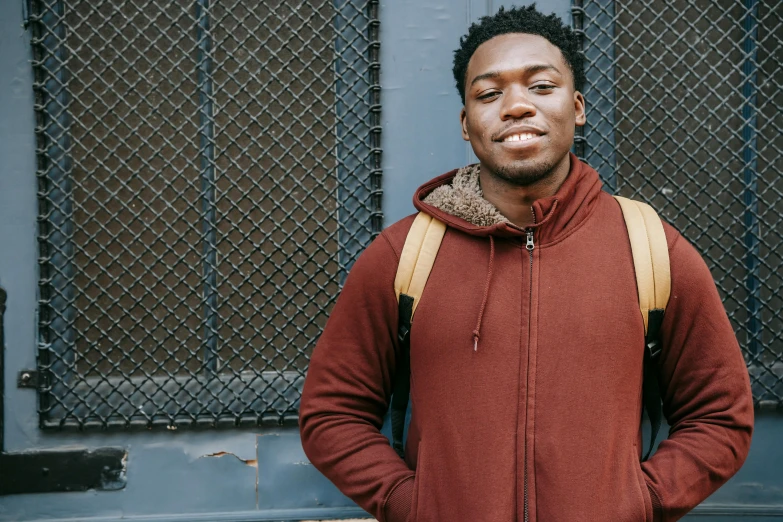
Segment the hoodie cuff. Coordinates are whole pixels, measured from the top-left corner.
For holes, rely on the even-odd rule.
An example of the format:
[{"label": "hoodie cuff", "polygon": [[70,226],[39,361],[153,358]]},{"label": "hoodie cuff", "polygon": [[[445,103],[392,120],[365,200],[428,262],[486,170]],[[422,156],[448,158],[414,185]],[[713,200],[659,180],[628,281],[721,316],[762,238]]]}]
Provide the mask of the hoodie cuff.
[{"label": "hoodie cuff", "polygon": [[393,489],[386,501],[384,507],[384,522],[407,522],[412,506],[412,500],[414,489],[414,477],[412,476],[399,482]]},{"label": "hoodie cuff", "polygon": [[663,508],[662,503],[657,493],[648,482],[647,487],[649,492],[652,505],[653,517],[653,522],[663,522]]}]

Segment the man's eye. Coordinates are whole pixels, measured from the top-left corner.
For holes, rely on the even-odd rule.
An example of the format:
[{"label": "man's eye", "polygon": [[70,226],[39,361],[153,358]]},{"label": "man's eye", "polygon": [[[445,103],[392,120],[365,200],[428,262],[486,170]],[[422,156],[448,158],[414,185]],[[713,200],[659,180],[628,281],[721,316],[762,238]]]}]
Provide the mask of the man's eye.
[{"label": "man's eye", "polygon": [[540,84],[532,87],[531,89],[541,91],[550,91],[554,89],[556,85],[544,84]]},{"label": "man's eye", "polygon": [[495,96],[499,95],[499,92],[494,91],[492,92],[486,93],[479,96],[478,97],[479,100],[482,100],[491,98]]}]

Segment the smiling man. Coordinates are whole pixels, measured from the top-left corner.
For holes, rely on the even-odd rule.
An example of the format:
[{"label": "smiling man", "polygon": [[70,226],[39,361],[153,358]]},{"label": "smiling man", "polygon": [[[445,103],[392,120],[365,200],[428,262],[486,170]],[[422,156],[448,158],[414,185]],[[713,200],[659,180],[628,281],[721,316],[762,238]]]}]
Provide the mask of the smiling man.
[{"label": "smiling man", "polygon": [[390,402],[399,355],[398,312],[393,280],[413,215],[385,229],[356,262],[313,354],[301,402],[300,422],[303,445],[312,463],[352,499],[382,522],[575,522],[667,522],[679,519],[731,477],[747,457],[752,432],[753,406],[746,366],[708,269],[693,247],[670,226],[665,225],[671,268],[671,296],[661,329],[662,354],[655,368],[670,432],[651,459],[642,462],[641,430],[644,328],[639,308],[632,255],[621,209],[611,196],[602,191],[598,173],[570,153],[575,127],[585,124],[584,73],[576,35],[555,16],[544,16],[533,7],[504,10],[473,25],[455,53],[454,74],[464,105],[460,115],[463,137],[470,142],[480,162],[449,172],[423,185],[414,195],[414,207],[446,223],[447,229],[409,334],[412,416],[403,461],[379,431]]}]

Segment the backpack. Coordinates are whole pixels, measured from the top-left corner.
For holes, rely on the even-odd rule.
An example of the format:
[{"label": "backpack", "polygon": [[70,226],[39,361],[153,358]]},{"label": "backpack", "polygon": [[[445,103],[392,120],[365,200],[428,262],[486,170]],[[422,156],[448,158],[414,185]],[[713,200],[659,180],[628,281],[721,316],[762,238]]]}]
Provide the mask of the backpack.
[{"label": "backpack", "polygon": [[[643,318],[645,333],[643,384],[643,404],[651,423],[651,436],[648,451],[642,460],[647,460],[652,452],[662,420],[662,404],[660,387],[657,376],[657,365],[661,350],[659,334],[670,293],[670,269],[668,247],[662,223],[655,211],[647,204],[621,197],[615,196],[621,208],[629,237],[635,271],[640,310]],[[409,231],[401,254],[394,285],[398,301],[399,319],[398,334],[399,350],[390,411],[392,435],[392,446],[400,457],[404,457],[403,435],[410,390],[410,332],[414,314],[432,268],[446,230],[444,223],[420,211],[416,217]]]}]

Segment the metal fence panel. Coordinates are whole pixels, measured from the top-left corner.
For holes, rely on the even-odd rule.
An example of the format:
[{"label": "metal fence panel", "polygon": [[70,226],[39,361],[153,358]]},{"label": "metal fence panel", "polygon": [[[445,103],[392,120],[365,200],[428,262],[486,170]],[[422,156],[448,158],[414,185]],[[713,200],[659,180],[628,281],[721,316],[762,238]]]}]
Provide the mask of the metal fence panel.
[{"label": "metal fence panel", "polygon": [[696,246],[709,264],[738,337],[750,371],[756,405],[781,409],[783,405],[783,146],[781,111],[783,104],[783,3],[752,0],[579,0],[574,2],[574,24],[583,34],[583,46],[587,60],[588,125],[578,143],[579,153],[602,174],[609,190],[649,202]]},{"label": "metal fence panel", "polygon": [[[40,318],[41,424],[47,428],[227,425],[293,421],[310,352],[352,262],[381,228],[377,1],[337,0],[238,2],[212,0],[121,2],[36,0],[32,12],[40,199]],[[699,248],[710,265],[745,353],[757,405],[783,407],[782,265],[781,108],[783,5],[755,0],[575,0],[574,25],[583,33],[587,67],[588,126],[576,144],[581,156],[602,173],[608,190],[649,201]]]},{"label": "metal fence panel", "polygon": [[348,268],[381,227],[377,0],[262,1],[200,0],[124,2],[73,0],[34,1],[32,16],[39,170],[41,300],[39,366],[45,382],[40,395],[41,425],[46,428],[131,427],[277,423],[296,420],[300,390],[309,357]]}]

